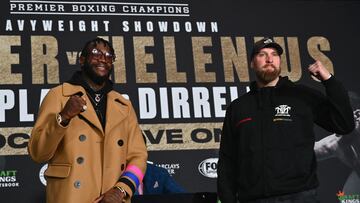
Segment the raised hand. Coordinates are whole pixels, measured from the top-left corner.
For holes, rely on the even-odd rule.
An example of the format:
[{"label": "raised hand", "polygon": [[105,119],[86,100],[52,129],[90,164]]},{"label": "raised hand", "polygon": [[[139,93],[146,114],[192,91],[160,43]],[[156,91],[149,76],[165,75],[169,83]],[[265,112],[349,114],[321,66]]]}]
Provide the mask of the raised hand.
[{"label": "raised hand", "polygon": [[82,96],[82,94],[78,94],[70,96],[69,100],[68,100],[60,114],[62,116],[63,120],[69,120],[71,119],[80,113],[86,110],[86,102],[84,98],[80,96]]},{"label": "raised hand", "polygon": [[311,74],[312,75],[321,81],[324,81],[330,78],[331,76],[330,72],[326,69],[320,61],[316,61],[316,62],[310,65],[309,65],[308,69]]}]

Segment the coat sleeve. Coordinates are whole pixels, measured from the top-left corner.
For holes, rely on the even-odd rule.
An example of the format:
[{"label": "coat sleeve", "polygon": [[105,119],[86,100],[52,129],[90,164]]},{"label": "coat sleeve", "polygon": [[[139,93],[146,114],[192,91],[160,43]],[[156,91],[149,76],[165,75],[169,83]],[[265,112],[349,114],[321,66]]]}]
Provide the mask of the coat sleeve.
[{"label": "coat sleeve", "polygon": [[234,139],[232,131],[231,118],[231,105],[227,110],[223,125],[220,145],[218,166],[217,171],[218,174],[217,185],[218,194],[221,202],[224,203],[234,203],[237,201],[236,194],[236,186],[235,182],[236,176],[235,172],[236,164],[237,158],[236,160],[234,145]]},{"label": "coat sleeve", "polygon": [[59,143],[60,143],[64,136],[66,128],[65,128],[58,124],[56,116],[61,110],[61,101],[59,89],[51,89],[45,97],[39,110],[38,117],[32,130],[30,139],[28,145],[28,150],[29,154],[33,160],[40,163],[45,162],[52,158],[56,150]]},{"label": "coat sleeve", "polygon": [[334,133],[341,134],[348,134],[353,130],[355,126],[353,113],[352,108],[350,104],[349,97],[347,92],[340,82],[337,81],[333,75],[331,78],[323,82],[326,89],[326,97],[320,99],[321,101],[315,108],[315,123],[327,130]]},{"label": "coat sleeve", "polygon": [[127,162],[127,166],[124,172],[123,172],[116,185],[124,189],[128,194],[127,198],[131,198],[142,181],[146,170],[147,152],[146,146],[139,126],[135,112],[130,104],[130,109],[128,121],[128,138],[127,159],[126,157]]}]

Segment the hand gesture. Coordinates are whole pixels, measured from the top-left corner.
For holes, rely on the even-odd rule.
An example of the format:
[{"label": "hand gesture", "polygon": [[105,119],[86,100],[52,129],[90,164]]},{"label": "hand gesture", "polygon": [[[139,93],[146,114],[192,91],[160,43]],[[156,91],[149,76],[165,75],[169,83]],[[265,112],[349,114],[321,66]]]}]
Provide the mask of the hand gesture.
[{"label": "hand gesture", "polygon": [[70,96],[69,100],[68,100],[63,109],[60,113],[63,119],[66,120],[70,120],[81,112],[85,111],[87,107],[86,108],[86,103],[85,99],[80,96],[82,96],[82,92],[81,94],[77,94]]},{"label": "hand gesture", "polygon": [[320,61],[316,61],[316,62],[310,65],[309,65],[308,69],[311,75],[312,75],[321,81],[324,81],[330,78],[331,76],[330,72],[326,69]]}]

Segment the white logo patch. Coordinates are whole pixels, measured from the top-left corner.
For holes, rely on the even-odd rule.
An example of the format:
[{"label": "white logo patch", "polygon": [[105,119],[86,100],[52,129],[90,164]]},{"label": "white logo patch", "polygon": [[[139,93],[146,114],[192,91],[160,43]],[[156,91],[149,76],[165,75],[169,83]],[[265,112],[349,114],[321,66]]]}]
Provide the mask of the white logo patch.
[{"label": "white logo patch", "polygon": [[272,39],[268,39],[264,41],[264,44],[273,43],[273,40]]},{"label": "white logo patch", "polygon": [[280,105],[276,107],[275,108],[276,113],[275,116],[277,117],[281,116],[281,117],[285,116],[290,117],[289,111],[291,110],[291,107],[287,105]]},{"label": "white logo patch", "polygon": [[158,181],[156,181],[153,187],[154,188],[158,188],[159,186],[159,185]]}]

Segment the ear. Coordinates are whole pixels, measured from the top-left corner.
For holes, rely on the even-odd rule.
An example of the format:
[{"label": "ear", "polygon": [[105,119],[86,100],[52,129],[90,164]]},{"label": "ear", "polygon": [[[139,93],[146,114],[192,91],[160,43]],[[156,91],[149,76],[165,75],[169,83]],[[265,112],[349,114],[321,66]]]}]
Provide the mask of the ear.
[{"label": "ear", "polygon": [[253,70],[254,66],[253,59],[250,63],[250,66]]},{"label": "ear", "polygon": [[84,65],[86,58],[84,56],[80,56],[79,59],[79,63],[82,67]]}]

